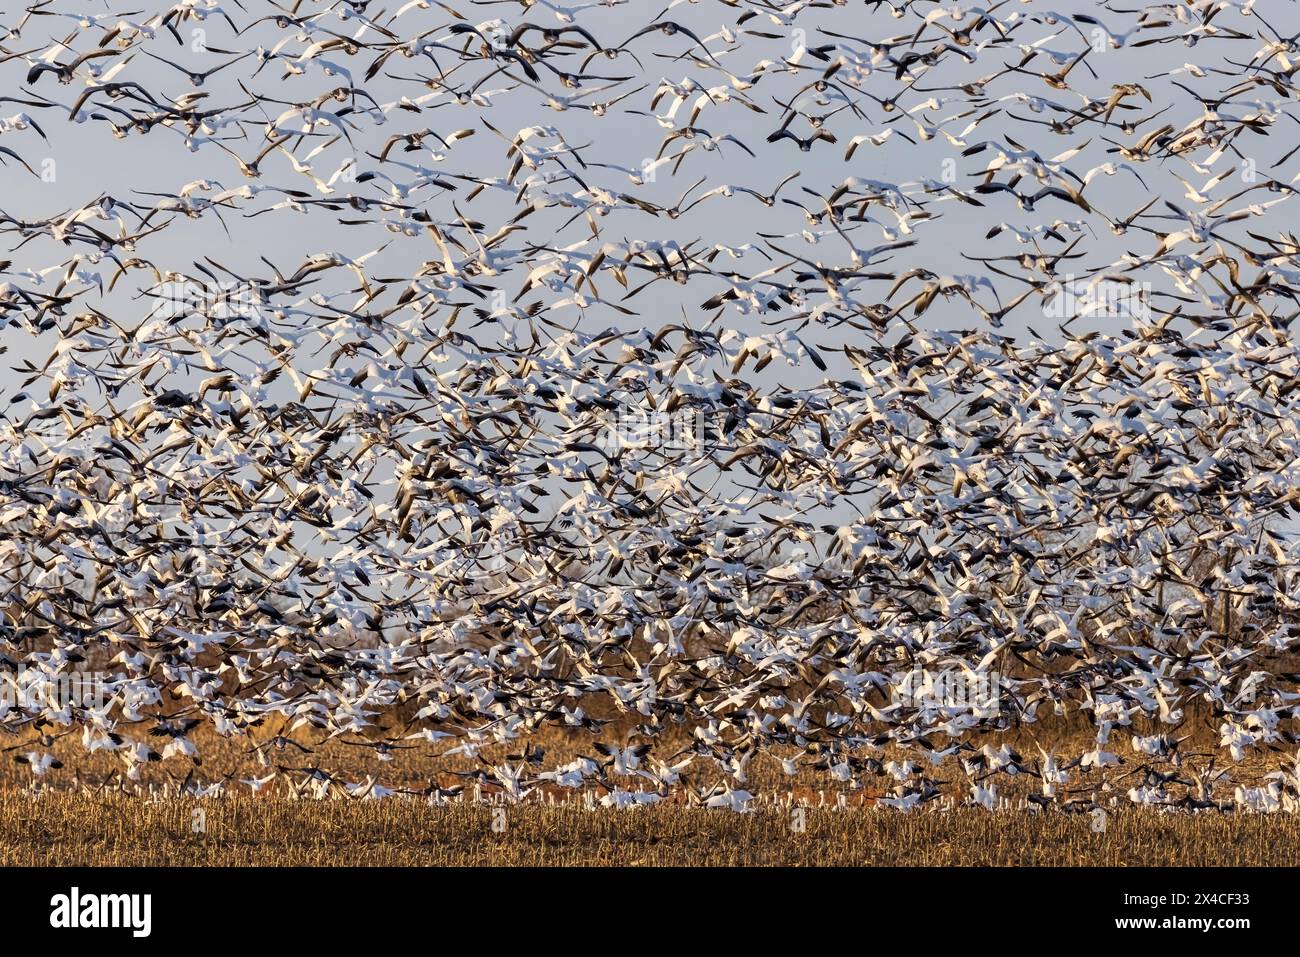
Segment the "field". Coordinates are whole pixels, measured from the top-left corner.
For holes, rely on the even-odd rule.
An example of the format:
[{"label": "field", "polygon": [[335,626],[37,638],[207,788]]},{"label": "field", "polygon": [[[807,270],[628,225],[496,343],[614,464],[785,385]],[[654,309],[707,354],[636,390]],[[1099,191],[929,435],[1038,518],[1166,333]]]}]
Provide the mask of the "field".
[{"label": "field", "polygon": [[[0,798],[0,865],[342,866],[401,865],[886,865],[909,866],[1010,865],[1294,865],[1300,861],[1300,821],[1287,815],[1161,815],[1145,809],[1112,813],[1104,833],[1093,832],[1087,815],[1014,811],[992,813],[976,808],[906,814],[884,810],[808,810],[804,833],[794,833],[789,812],[769,807],[747,813],[664,806],[623,810],[531,805],[506,809],[504,833],[494,833],[492,807],[460,803],[437,808],[419,800],[323,801],[242,798],[204,801],[50,794],[34,799],[12,790]],[[205,833],[193,833],[194,811],[204,810]]]},{"label": "field", "polygon": [[[759,796],[748,814],[669,803],[631,809],[589,808],[571,794],[538,791],[522,804],[508,804],[486,786],[475,803],[471,761],[431,756],[425,750],[400,751],[384,762],[370,748],[316,742],[308,753],[291,746],[271,750],[271,766],[323,766],[354,781],[376,776],[391,787],[464,789],[438,805],[423,797],[400,793],[376,801],[348,797],[340,785],[326,801],[294,796],[291,774],[282,774],[255,794],[243,782],[269,773],[241,744],[205,739],[203,766],[175,758],[152,765],[140,783],[125,780],[119,760],[102,752],[88,755],[66,738],[51,747],[66,763],[35,780],[26,766],[7,759],[0,768],[0,864],[5,865],[800,865],[920,865],[1300,865],[1300,820],[1295,815],[1205,811],[1189,814],[1119,806],[1108,810],[1102,831],[1094,814],[1027,807],[1021,799],[1037,782],[1003,780],[1008,807],[995,811],[960,805],[965,781],[959,769],[946,769],[952,797],[908,813],[870,806],[871,792],[829,789],[824,778],[782,779],[773,762],[755,763],[749,785]],[[550,757],[590,751],[590,740],[550,735],[541,740]],[[223,795],[199,799],[178,791],[184,781],[227,781]]]}]

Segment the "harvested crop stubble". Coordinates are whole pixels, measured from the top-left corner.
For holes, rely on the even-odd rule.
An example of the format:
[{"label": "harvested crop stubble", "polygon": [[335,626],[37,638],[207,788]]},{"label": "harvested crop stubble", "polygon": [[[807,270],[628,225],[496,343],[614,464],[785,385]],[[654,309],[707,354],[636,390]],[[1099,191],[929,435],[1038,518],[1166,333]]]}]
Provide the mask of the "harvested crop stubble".
[{"label": "harvested crop stubble", "polygon": [[[307,865],[905,865],[928,866],[981,865],[1300,865],[1300,824],[1293,815],[1222,814],[1167,815],[1147,809],[1124,810],[1109,815],[1105,832],[1094,832],[1088,814],[991,812],[976,808],[926,812],[809,809],[804,833],[793,832],[789,810],[767,807],[745,814],[667,806],[618,811],[532,805],[508,808],[504,833],[492,832],[493,807],[458,803],[439,807],[417,800],[305,802],[281,799],[167,800],[148,802],[117,796],[100,798],[52,793],[36,798],[10,790],[0,795],[0,865]],[[204,810],[206,833],[193,833],[194,810]]]}]

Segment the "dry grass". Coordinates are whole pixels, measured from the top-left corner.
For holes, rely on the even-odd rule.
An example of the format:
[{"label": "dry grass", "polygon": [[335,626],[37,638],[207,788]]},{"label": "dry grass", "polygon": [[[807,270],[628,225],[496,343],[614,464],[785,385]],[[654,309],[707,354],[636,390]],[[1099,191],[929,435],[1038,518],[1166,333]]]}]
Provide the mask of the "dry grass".
[{"label": "dry grass", "polygon": [[[1133,809],[1111,814],[1105,833],[1093,833],[1088,816],[1059,813],[988,812],[978,809],[903,814],[886,810],[808,810],[805,833],[792,833],[789,813],[769,806],[748,814],[662,806],[620,811],[529,805],[506,809],[505,833],[492,832],[492,807],[465,803],[437,807],[415,800],[307,802],[282,799],[148,800],[115,795],[100,798],[51,792],[35,798],[12,790],[0,797],[0,865],[166,865],[189,866],[302,865],[848,865],[1294,865],[1300,862],[1300,820],[1287,816],[1203,814],[1174,816]],[[200,806],[205,813],[206,834],[192,833],[193,811]]]},{"label": "dry grass", "polygon": [[[786,779],[771,758],[754,761],[749,788],[759,794],[831,804],[843,793],[848,809],[808,808],[804,833],[794,831],[790,809],[761,801],[747,814],[663,804],[627,810],[585,810],[580,802],[507,806],[454,800],[440,807],[415,796],[376,800],[293,800],[283,778],[255,798],[238,780],[268,773],[248,752],[250,741],[225,741],[204,730],[195,734],[204,758],[201,767],[182,757],[149,766],[141,783],[123,781],[121,760],[103,752],[87,755],[70,735],[51,748],[66,765],[42,776],[40,792],[31,791],[32,775],[23,765],[0,759],[0,865],[643,865],[1120,865],[1300,865],[1300,817],[1212,812],[1179,815],[1132,807],[1110,812],[1105,833],[1094,833],[1090,815],[1054,810],[923,809],[909,814],[858,806],[892,782],[854,792],[812,774]],[[381,763],[371,749],[298,737],[312,746],[310,755],[291,749],[273,753],[272,764],[323,766],[357,781],[371,774],[393,787],[468,784],[462,773],[475,764],[413,748]],[[547,763],[591,751],[591,737],[548,732],[533,740],[547,747]],[[228,796],[203,800],[176,796],[176,783],[192,773],[196,782],[229,778]],[[1014,800],[1037,784],[1023,777],[999,781],[999,791]],[[957,801],[969,786],[958,768],[939,771]],[[707,787],[722,779],[706,767],[692,783]],[[192,832],[194,809],[204,810],[206,833]],[[505,809],[505,832],[492,831],[493,810]],[[1076,732],[1062,730],[1047,742],[1063,746]],[[1259,757],[1258,774],[1278,758]],[[1136,756],[1126,756],[1126,768],[1139,764]],[[505,756],[505,748],[488,753],[494,759]],[[1017,742],[1028,752],[1035,742]]]}]

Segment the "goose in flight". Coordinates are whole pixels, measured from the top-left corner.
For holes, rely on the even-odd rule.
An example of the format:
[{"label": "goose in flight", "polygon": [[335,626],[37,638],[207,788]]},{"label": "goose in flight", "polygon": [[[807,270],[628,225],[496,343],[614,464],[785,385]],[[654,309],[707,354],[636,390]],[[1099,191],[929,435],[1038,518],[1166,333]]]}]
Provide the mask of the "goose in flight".
[{"label": "goose in flight", "polygon": [[[0,103],[0,362],[2,670],[60,681],[102,664],[102,700],[0,701],[8,752],[34,787],[196,795],[277,790],[305,799],[544,801],[560,796],[627,808],[664,800],[742,811],[769,797],[770,769],[799,791],[909,812],[946,800],[1000,812],[1027,790],[1037,807],[1086,812],[1113,798],[1155,808],[1285,810],[1294,793],[1295,634],[1297,335],[1300,247],[1294,235],[1295,37],[1250,5],[1139,5],[1066,13],[1040,1],[975,5],[665,2],[657,15],[614,0],[528,0],[508,21],[494,0],[247,10],[223,0],[171,0],[154,14],[32,2],[6,19]],[[1008,731],[1050,718],[1089,729],[1020,754]],[[85,158],[113,171],[113,185],[83,191]],[[236,742],[234,766],[212,761],[214,736]]]}]

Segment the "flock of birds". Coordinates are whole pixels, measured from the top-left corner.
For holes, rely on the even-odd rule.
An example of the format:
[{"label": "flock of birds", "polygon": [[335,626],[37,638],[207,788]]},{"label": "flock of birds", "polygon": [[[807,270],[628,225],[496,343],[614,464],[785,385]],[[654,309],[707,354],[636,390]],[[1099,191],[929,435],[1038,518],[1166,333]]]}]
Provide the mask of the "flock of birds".
[{"label": "flock of birds", "polygon": [[[747,807],[750,761],[761,755],[905,810],[952,794],[992,807],[1001,776],[1028,776],[1037,805],[1086,808],[1106,796],[1158,807],[1294,810],[1300,803],[1300,555],[1295,514],[1300,512],[1300,242],[1295,235],[1300,49],[1294,3],[1182,0],[1162,3],[884,0],[408,0],[185,0],[146,11],[46,0],[0,18],[0,277],[0,325],[11,373],[0,389],[0,663],[6,674],[103,670],[105,702],[12,706],[0,718],[17,758],[43,777],[62,736],[121,757],[124,783],[158,760],[203,793],[197,729],[248,740],[258,759],[295,794],[377,796],[397,790],[319,764],[316,741],[477,759],[476,786],[518,801],[545,785],[632,805],[679,795],[708,806]],[[896,692],[915,669],[1000,678],[995,709]],[[570,729],[584,756],[556,766],[528,738],[543,729]],[[480,757],[499,743],[524,749],[514,761]],[[1054,729],[1087,725],[1086,749]],[[1034,754],[999,740],[1032,733]]]}]

